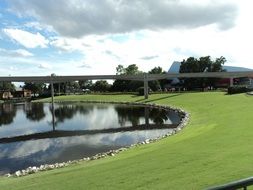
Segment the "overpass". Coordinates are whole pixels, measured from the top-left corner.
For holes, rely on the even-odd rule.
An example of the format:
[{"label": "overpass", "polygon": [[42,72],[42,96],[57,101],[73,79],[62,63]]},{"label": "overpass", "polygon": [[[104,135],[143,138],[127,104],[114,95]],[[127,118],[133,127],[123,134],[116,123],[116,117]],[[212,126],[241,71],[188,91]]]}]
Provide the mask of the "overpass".
[{"label": "overpass", "polygon": [[[243,71],[241,72],[212,72],[190,73],[177,73],[155,74],[147,74],[147,73],[135,75],[82,75],[64,76],[60,76],[53,74],[46,76],[0,76],[0,81],[5,82],[40,82],[49,83],[51,84],[71,81],[86,80],[124,80],[143,81],[144,83],[144,93],[146,100],[148,97],[148,83],[149,81],[166,79],[177,78],[230,78],[230,84],[232,87],[233,83],[233,78],[249,77],[253,77],[253,71]],[[51,85],[52,101],[53,101],[54,92],[53,85]]]}]

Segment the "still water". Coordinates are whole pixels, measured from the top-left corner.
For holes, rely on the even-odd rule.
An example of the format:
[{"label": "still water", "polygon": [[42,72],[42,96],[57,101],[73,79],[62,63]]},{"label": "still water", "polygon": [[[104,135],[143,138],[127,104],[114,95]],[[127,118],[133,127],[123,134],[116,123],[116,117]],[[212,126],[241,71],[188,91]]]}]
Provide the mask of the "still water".
[{"label": "still water", "polygon": [[23,103],[21,104],[0,104],[0,174],[12,173],[17,170],[24,169],[30,166],[38,166],[42,164],[49,164],[88,157],[93,155],[144,141],[146,139],[150,139],[162,136],[170,131],[171,124],[178,124],[181,118],[174,112],[162,109],[136,105],[108,104],[78,103],[63,103],[55,105],[53,111],[51,104],[44,103]]}]

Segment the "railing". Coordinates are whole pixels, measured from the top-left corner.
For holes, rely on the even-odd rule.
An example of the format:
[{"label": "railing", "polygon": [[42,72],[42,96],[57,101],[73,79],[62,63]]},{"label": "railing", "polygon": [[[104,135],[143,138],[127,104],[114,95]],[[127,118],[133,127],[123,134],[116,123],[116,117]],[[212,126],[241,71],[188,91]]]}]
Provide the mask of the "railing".
[{"label": "railing", "polygon": [[247,190],[247,187],[253,185],[253,177],[248,178],[244,179],[237,181],[236,181],[226,184],[219,186],[209,188],[206,190],[236,190],[240,189]]}]

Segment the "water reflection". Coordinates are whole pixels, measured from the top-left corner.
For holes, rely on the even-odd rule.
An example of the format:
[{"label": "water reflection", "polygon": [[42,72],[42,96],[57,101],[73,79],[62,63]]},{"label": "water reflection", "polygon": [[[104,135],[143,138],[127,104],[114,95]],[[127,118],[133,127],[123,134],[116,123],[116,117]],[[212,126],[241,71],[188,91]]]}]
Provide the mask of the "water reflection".
[{"label": "water reflection", "polygon": [[[179,123],[180,119],[176,113],[160,109],[150,108],[143,106],[116,105],[104,104],[65,104],[55,104],[55,109],[53,110],[51,104],[36,104],[26,103],[24,104],[9,104],[0,106],[1,120],[4,112],[4,114],[10,113],[10,118],[9,122],[5,122],[5,127],[0,128],[0,174],[11,172],[31,166],[37,166],[41,164],[60,162],[89,156],[112,149],[116,149],[125,146],[143,141],[148,138],[155,138],[163,135],[167,133],[171,130],[168,126]],[[53,111],[55,114],[54,122],[52,122],[52,115]]]},{"label": "water reflection", "polygon": [[16,115],[16,108],[13,104],[3,103],[5,104],[0,104],[0,127],[4,125],[7,125],[12,123],[14,118]]},{"label": "water reflection", "polygon": [[65,120],[72,119],[77,113],[85,115],[91,110],[93,109],[93,106],[91,105],[86,106],[88,107],[81,106],[83,105],[71,104],[62,105],[58,105],[55,109],[52,105],[50,109],[50,110],[52,114],[54,110],[55,121],[55,125],[57,125],[59,123],[63,123]]},{"label": "water reflection", "polygon": [[126,122],[130,121],[133,126],[141,124],[140,123],[140,119],[141,117],[145,118],[145,124],[149,124],[149,120],[153,121],[153,123],[158,124],[163,124],[167,121],[169,120],[169,115],[167,110],[163,109],[153,108],[149,107],[145,107],[133,106],[129,108],[130,107],[124,106],[116,106],[115,109],[116,110],[119,117],[119,122],[123,127],[126,123]]},{"label": "water reflection", "polygon": [[44,111],[44,107],[42,103],[38,103],[34,104],[26,104],[28,105],[24,107],[25,109],[26,114],[26,118],[32,121],[39,121],[43,119],[46,115]]}]

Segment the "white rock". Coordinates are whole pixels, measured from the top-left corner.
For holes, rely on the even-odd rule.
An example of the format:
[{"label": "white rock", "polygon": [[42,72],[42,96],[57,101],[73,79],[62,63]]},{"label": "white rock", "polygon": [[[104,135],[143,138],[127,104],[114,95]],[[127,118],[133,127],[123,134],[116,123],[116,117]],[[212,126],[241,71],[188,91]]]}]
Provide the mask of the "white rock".
[{"label": "white rock", "polygon": [[15,174],[18,178],[19,177],[22,175],[21,170],[20,172],[19,170],[15,172]]},{"label": "white rock", "polygon": [[8,177],[11,177],[12,175],[9,173],[4,176]]}]

